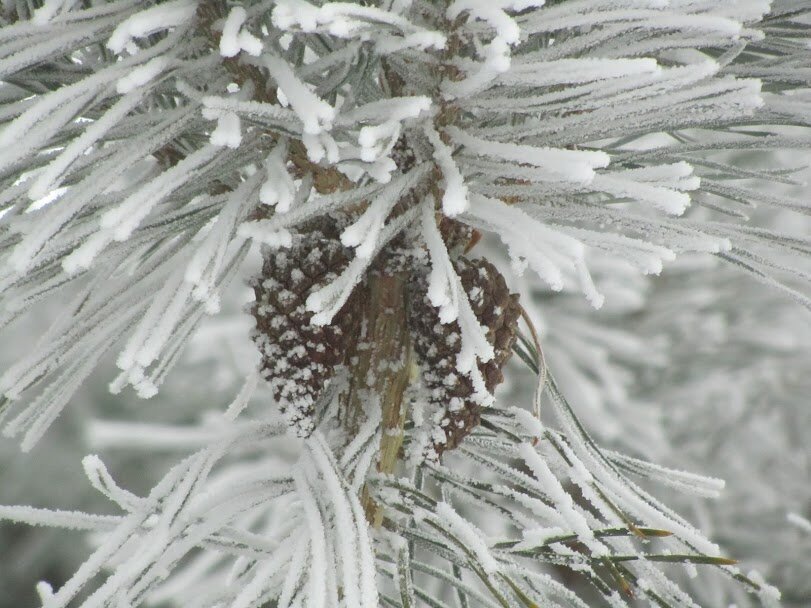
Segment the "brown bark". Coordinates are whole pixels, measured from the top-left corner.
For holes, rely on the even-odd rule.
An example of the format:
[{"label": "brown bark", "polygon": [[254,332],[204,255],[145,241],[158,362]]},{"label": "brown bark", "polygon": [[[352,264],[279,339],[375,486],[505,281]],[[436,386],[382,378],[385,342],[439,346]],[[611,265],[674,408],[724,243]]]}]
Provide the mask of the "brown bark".
[{"label": "brown bark", "polygon": [[[412,359],[410,337],[405,309],[406,273],[387,274],[375,273],[370,276],[366,292],[368,299],[365,303],[363,330],[359,338],[356,358],[353,363],[349,390],[344,398],[344,410],[343,423],[350,436],[355,434],[364,415],[364,404],[381,407],[381,440],[376,468],[377,472],[387,474],[393,472],[400,458],[406,414],[403,396],[411,378]],[[382,521],[382,510],[369,495],[368,489],[364,487],[362,501],[369,523],[377,527]]]}]

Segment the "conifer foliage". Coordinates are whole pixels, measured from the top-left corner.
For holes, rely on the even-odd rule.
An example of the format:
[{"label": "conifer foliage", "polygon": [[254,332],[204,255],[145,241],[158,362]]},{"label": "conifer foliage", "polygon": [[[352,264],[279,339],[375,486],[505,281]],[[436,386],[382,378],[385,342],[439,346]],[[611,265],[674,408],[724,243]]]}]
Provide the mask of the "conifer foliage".
[{"label": "conifer foliage", "polygon": [[[82,461],[89,483],[119,508],[117,516],[0,506],[0,518],[94,532],[91,555],[62,586],[38,585],[43,608],[96,608],[169,602],[187,607],[566,606],[696,606],[679,573],[697,566],[716,569],[761,605],[776,605],[780,594],[757,573],[744,571],[692,525],[642,488],[639,477],[705,497],[718,493],[719,482],[603,449],[576,416],[526,310],[537,306],[510,290],[517,284],[572,294],[600,309],[613,267],[651,276],[685,253],[714,255],[810,309],[808,263],[811,241],[746,222],[748,208],[761,204],[791,214],[808,214],[809,203],[763,190],[769,182],[790,182],[797,166],[757,167],[737,161],[740,152],[808,149],[811,111],[811,7],[803,0],[373,0],[360,2],[305,0],[3,1],[0,33],[0,325],[11,325],[44,302],[64,302],[59,316],[0,378],[2,431],[31,451],[104,356],[113,355],[119,371],[109,388],[154,397],[200,323],[218,312],[255,258],[252,338],[261,360],[232,403],[143,497],[120,486],[97,455]],[[510,407],[495,395],[511,353],[538,377],[534,398]],[[488,254],[496,242],[509,262],[498,267]]]}]

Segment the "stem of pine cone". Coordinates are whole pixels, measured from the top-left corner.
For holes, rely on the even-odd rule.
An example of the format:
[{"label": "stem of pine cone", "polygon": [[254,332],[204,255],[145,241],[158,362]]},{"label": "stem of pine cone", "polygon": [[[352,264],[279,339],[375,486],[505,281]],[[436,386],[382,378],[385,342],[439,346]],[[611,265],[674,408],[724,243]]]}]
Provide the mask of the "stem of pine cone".
[{"label": "stem of pine cone", "polygon": [[[411,363],[412,354],[405,307],[406,273],[389,274],[375,273],[369,279],[362,334],[359,338],[357,357],[353,363],[349,389],[346,395],[343,422],[350,436],[356,433],[361,420],[364,416],[364,404],[379,404],[381,411],[381,439],[376,469],[378,473],[387,474],[393,472],[399,459],[403,440],[403,429],[406,416],[403,395],[410,381]],[[376,527],[381,524],[383,517],[382,509],[370,496],[368,488],[364,487],[361,500],[369,523]]]}]

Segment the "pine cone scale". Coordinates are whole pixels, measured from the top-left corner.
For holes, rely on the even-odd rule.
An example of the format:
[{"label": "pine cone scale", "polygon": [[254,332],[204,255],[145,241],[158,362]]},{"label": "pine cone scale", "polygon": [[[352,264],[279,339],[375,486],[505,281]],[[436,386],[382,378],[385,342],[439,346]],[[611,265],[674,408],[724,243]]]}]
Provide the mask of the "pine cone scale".
[{"label": "pine cone scale", "polygon": [[[456,367],[457,357],[461,349],[461,330],[457,322],[445,324],[440,323],[437,309],[428,301],[426,273],[413,275],[410,290],[409,322],[411,326],[415,351],[423,367],[423,381],[431,402],[443,410],[437,428],[431,434],[431,451],[438,457],[445,451],[453,449],[480,424],[482,404],[477,400],[473,382],[470,377],[459,372]],[[482,260],[471,261],[460,256],[456,262],[456,268],[471,304],[472,310],[486,331],[487,338],[494,348],[494,358],[478,366],[488,392],[492,393],[504,379],[502,368],[509,358],[516,338],[517,322],[520,312],[517,295],[510,294],[503,276],[489,262]]]},{"label": "pine cone scale", "polygon": [[269,383],[280,408],[298,435],[307,437],[314,428],[315,403],[330,382],[337,368],[352,349],[353,327],[357,322],[356,298],[351,298],[330,325],[316,326],[311,324],[313,313],[306,309],[306,300],[312,292],[334,279],[348,264],[349,252],[339,241],[338,221],[326,218],[303,229],[299,240],[288,251],[265,250],[261,276],[252,282],[256,300],[250,310],[256,321],[253,338],[261,354],[261,374]]}]

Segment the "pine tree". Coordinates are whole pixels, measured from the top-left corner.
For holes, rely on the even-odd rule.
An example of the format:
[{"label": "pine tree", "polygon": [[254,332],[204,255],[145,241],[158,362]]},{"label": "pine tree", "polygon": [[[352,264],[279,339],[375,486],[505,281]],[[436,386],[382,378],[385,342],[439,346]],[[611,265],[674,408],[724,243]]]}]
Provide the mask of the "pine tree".
[{"label": "pine tree", "polygon": [[[751,293],[809,308],[809,239],[747,218],[747,208],[762,204],[793,216],[808,213],[808,203],[767,188],[796,178],[796,159],[781,153],[809,148],[811,7],[803,0],[492,0],[321,2],[315,0],[7,1],[0,21],[0,325],[13,327],[46,305],[60,305],[55,320],[0,378],[3,432],[31,451],[92,372],[113,355],[119,372],[109,390],[154,398],[198,331],[249,286],[251,364],[234,399],[197,428],[95,425],[96,440],[156,450],[170,437],[189,454],[172,464],[142,497],[119,484],[96,454],[81,461],[91,485],[120,510],[114,515],[0,506],[0,518],[93,532],[95,548],[67,582],[36,587],[45,608],[125,606],[169,602],[185,606],[503,606],[693,606],[714,594],[684,580],[697,566],[713,570],[754,603],[775,605],[780,594],[756,572],[743,572],[719,546],[647,491],[648,483],[705,497],[719,493],[719,481],[646,461],[669,455],[659,444],[679,435],[644,407],[671,394],[642,380],[662,376],[670,356],[691,357],[667,343],[685,329],[667,313],[701,292],[690,284],[699,274],[677,266],[698,253],[727,265],[700,276],[719,283],[707,308],[729,298],[719,284],[734,268],[765,284]],[[521,366],[531,374],[533,396],[512,406],[495,392]],[[648,280],[671,264],[680,290],[670,291]],[[615,327],[616,318],[634,314],[643,321],[636,336]],[[755,296],[724,304],[734,316],[760,304]],[[667,378],[690,395],[706,390],[694,378]]]}]

